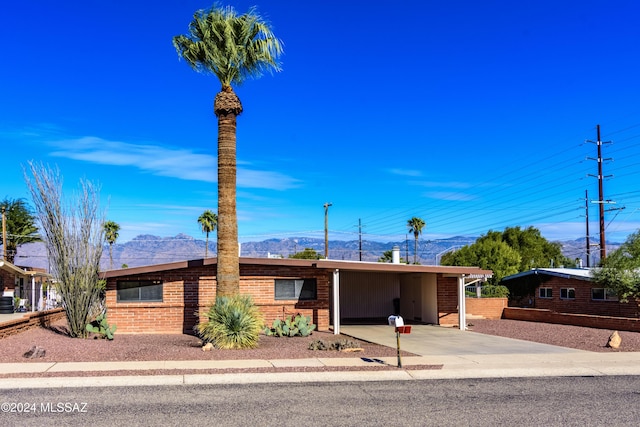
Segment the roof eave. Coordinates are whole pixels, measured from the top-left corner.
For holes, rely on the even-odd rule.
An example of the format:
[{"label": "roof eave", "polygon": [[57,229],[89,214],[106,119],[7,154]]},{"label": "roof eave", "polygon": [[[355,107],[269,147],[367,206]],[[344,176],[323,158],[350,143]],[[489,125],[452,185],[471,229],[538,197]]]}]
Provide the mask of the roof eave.
[{"label": "roof eave", "polygon": [[[311,267],[316,269],[380,272],[407,273],[433,273],[448,274],[467,277],[486,278],[492,277],[492,271],[476,267],[437,266],[398,264],[371,262],[327,260],[308,260],[285,258],[256,258],[240,257],[240,265],[260,265],[283,266]],[[101,273],[103,278],[110,278],[159,272],[194,267],[217,265],[217,258],[200,259],[145,266],[105,271]]]}]

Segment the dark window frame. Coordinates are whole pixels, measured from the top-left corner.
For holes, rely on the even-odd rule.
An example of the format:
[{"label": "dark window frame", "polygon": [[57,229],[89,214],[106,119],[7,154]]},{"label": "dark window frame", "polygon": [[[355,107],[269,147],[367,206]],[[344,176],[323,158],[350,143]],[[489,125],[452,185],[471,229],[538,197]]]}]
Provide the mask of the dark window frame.
[{"label": "dark window frame", "polygon": [[553,297],[553,288],[551,287],[540,287],[538,296],[542,299],[552,299]]},{"label": "dark window frame", "polygon": [[309,301],[313,301],[317,300],[317,278],[280,278],[274,280],[274,300],[288,300]]},{"label": "dark window frame", "polygon": [[[116,283],[116,298],[118,303],[156,302],[163,302],[164,290],[163,281],[159,280],[123,280]],[[158,299],[158,287],[160,296]],[[152,287],[156,289],[151,289]]]},{"label": "dark window frame", "polygon": [[[616,302],[620,300],[619,299],[617,295],[612,289],[608,288],[591,288],[591,297],[592,301],[612,301]],[[595,298],[594,295],[594,291],[602,291],[603,298]]]},{"label": "dark window frame", "polygon": [[576,298],[575,295],[575,288],[561,288],[560,291],[560,298],[563,299],[568,300],[572,300]]}]

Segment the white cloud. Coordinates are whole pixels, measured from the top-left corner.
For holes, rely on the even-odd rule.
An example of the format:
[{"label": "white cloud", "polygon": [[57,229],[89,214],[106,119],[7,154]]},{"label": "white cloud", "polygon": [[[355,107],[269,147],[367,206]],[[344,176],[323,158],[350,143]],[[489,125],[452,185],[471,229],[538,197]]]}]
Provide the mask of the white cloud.
[{"label": "white cloud", "polygon": [[238,187],[273,189],[283,190],[298,187],[301,181],[285,175],[278,172],[268,171],[262,171],[243,169],[238,169],[237,183]]},{"label": "white cloud", "polygon": [[455,201],[463,201],[463,202],[475,200],[478,197],[468,194],[461,193],[455,192],[449,192],[441,191],[439,192],[432,192],[424,193],[424,197],[430,198],[438,200]]},{"label": "white cloud", "polygon": [[417,170],[402,169],[394,168],[392,169],[388,169],[387,171],[392,174],[396,175],[413,177],[417,177],[422,176],[422,172]]},{"label": "white cloud", "polygon": [[463,189],[470,188],[471,184],[463,182],[450,181],[450,182],[423,181],[411,181],[410,184],[415,185],[431,188],[446,188]]},{"label": "white cloud", "polygon": [[[49,143],[57,148],[50,155],[81,161],[114,166],[130,166],[155,175],[187,180],[210,182],[217,182],[217,162],[216,157],[208,154],[200,154],[188,149],[171,148],[154,145],[134,144],[116,141],[110,141],[95,137],[83,137],[76,139],[61,140]],[[239,187],[283,190],[298,187],[301,181],[278,172],[254,170],[243,168],[237,168],[237,183]]]}]

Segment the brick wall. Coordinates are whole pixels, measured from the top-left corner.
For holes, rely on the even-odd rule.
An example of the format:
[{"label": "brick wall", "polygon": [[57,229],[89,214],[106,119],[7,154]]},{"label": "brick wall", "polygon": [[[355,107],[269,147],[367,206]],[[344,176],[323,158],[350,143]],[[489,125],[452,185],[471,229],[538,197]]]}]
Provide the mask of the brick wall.
[{"label": "brick wall", "polygon": [[438,274],[437,281],[437,300],[439,324],[442,325],[456,325],[459,323],[458,308],[458,293],[457,289],[458,285],[458,279],[455,277],[444,277],[440,274]]},{"label": "brick wall", "polygon": [[[458,325],[459,321],[458,306],[458,279],[455,277],[444,277],[438,274],[437,283],[437,300],[439,324],[445,326]],[[508,298],[465,298],[465,304],[466,308],[465,312],[469,315],[481,316],[490,319],[500,319],[502,315],[502,310],[508,306]]]},{"label": "brick wall", "polygon": [[[536,292],[534,298],[534,308],[548,310],[561,313],[584,314],[601,316],[622,317],[635,318],[640,317],[638,311],[638,306],[635,302],[623,303],[616,301],[603,301],[591,299],[591,289],[602,287],[590,281],[574,279],[567,279],[559,277],[548,276],[549,280],[545,281],[540,287],[552,288],[552,298],[539,298],[539,288],[536,288]],[[575,299],[560,299],[561,288],[575,288]]]},{"label": "brick wall", "polygon": [[559,313],[544,309],[518,308],[509,307],[504,309],[503,314],[503,319],[552,323],[612,330],[640,332],[640,319],[636,318],[628,318],[579,314]]},{"label": "brick wall", "polygon": [[42,326],[47,327],[52,322],[65,318],[65,313],[62,307],[50,310],[30,313],[25,313],[22,318],[0,323],[0,339],[12,335],[25,331],[29,329]]},{"label": "brick wall", "polygon": [[[215,265],[195,267],[108,279],[106,297],[109,323],[117,325],[117,333],[192,333],[196,324],[207,320],[206,313],[215,300],[216,292]],[[240,294],[250,294],[264,317],[265,323],[269,325],[277,318],[298,313],[310,316],[319,330],[329,330],[329,277],[323,272],[314,268],[255,265],[240,265]],[[117,280],[159,280],[163,282],[163,302],[118,303],[116,294]],[[311,301],[285,300],[275,300],[275,278],[317,278],[317,300]]]},{"label": "brick wall", "polygon": [[4,290],[4,288],[8,288],[8,290],[13,290],[15,286],[15,275],[9,272],[2,269],[0,269],[0,296],[1,296]]},{"label": "brick wall", "polygon": [[465,302],[466,314],[472,316],[477,316],[488,319],[498,319],[502,318],[503,311],[508,305],[508,298],[466,298]]}]

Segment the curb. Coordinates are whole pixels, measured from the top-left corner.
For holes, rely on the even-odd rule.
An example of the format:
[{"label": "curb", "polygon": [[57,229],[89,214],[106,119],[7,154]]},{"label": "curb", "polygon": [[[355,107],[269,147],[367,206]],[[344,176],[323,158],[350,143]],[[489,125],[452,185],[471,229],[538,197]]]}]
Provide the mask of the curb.
[{"label": "curb", "polygon": [[106,387],[172,386],[210,385],[296,383],[359,382],[406,381],[506,378],[561,377],[589,377],[626,375],[627,376],[640,376],[640,367],[628,368],[615,367],[598,369],[585,366],[575,366],[559,367],[484,368],[480,367],[474,369],[409,370],[358,371],[306,372],[197,374],[171,375],[151,375],[79,377],[19,378],[0,378],[0,390],[15,389]]}]

